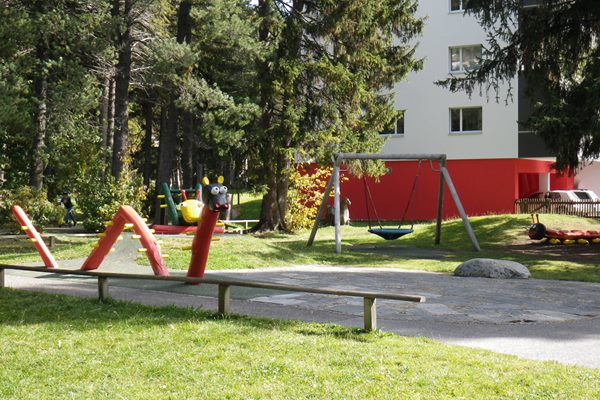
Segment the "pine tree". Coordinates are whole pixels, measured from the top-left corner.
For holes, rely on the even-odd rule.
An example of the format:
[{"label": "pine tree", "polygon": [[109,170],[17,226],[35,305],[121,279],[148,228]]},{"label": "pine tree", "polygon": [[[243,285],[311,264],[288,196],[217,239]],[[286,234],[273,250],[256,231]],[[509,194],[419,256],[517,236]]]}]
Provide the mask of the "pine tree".
[{"label": "pine tree", "polygon": [[[89,96],[92,90],[90,69],[92,53],[102,51],[103,42],[96,40],[103,20],[104,6],[92,1],[53,1],[15,1],[0,8],[0,17],[3,22],[0,32],[0,57],[2,64],[0,75],[3,82],[0,94],[7,100],[6,107],[0,104],[0,125],[10,144],[10,151],[5,154],[0,162],[9,164],[9,183],[14,186],[25,183],[23,171],[28,170],[27,184],[38,190],[49,181],[59,186],[63,181],[69,181],[69,177],[56,178],[56,170],[65,165],[72,165],[70,158],[77,159],[73,146],[66,145],[77,132],[82,142],[91,139],[89,125],[82,121],[90,110]],[[18,105],[19,112],[10,111],[9,104]],[[22,167],[23,160],[31,160],[26,168]],[[60,165],[53,165],[58,160]],[[61,152],[66,148],[70,151]]]},{"label": "pine tree", "polygon": [[582,162],[600,157],[600,3],[596,0],[573,0],[567,1],[545,0],[532,1],[514,0],[491,1],[487,0],[467,0],[467,11],[478,19],[489,35],[480,68],[463,78],[456,77],[439,83],[455,91],[463,90],[469,93],[479,89],[498,92],[500,86],[510,81],[521,72],[528,82],[529,90],[528,95],[536,101],[533,116],[527,121],[520,121],[543,138],[545,142],[556,155],[556,168],[563,170],[574,170]]},{"label": "pine tree", "polygon": [[254,175],[260,177],[268,190],[263,200],[258,230],[286,229],[287,196],[290,170],[294,157],[326,160],[334,153],[341,151],[378,151],[382,143],[378,134],[399,114],[394,108],[390,94],[393,84],[420,67],[421,62],[414,59],[414,48],[411,41],[421,32],[423,21],[415,17],[416,2],[412,0],[328,0],[306,1],[260,0],[257,7],[260,19],[259,36],[269,53],[259,66],[261,119],[249,146],[255,150],[252,164],[258,167]]}]

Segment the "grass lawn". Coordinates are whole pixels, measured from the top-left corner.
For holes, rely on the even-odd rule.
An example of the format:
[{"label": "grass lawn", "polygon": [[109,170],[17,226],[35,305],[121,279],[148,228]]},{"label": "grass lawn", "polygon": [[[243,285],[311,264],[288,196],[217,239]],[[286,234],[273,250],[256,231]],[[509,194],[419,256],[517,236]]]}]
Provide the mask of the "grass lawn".
[{"label": "grass lawn", "polygon": [[[424,258],[414,258],[371,253],[367,250],[361,251],[350,251],[352,247],[363,245],[383,247],[388,246],[408,246],[434,250],[434,224],[430,223],[415,225],[415,233],[394,241],[385,241],[374,235],[368,234],[366,226],[342,226],[343,252],[337,255],[334,251],[334,232],[332,227],[319,229],[314,246],[306,248],[309,232],[305,231],[293,235],[279,234],[268,234],[260,236],[247,235],[241,236],[229,235],[212,244],[207,269],[225,269],[260,268],[304,264],[343,265],[362,267],[384,267],[425,270],[439,272],[452,272],[458,264],[470,258],[481,257],[508,259],[520,262],[528,266],[534,278],[600,282],[600,265],[597,257],[591,256],[569,261],[561,250],[565,250],[565,246],[527,246],[527,229],[531,223],[527,215],[498,215],[472,218],[471,222],[483,249],[482,253],[473,251],[461,221],[455,220],[443,222],[441,249],[447,252],[440,257]],[[183,249],[191,243],[191,239],[163,237],[163,250],[169,255],[168,266],[174,269],[187,269],[189,261],[189,251]],[[544,215],[540,218],[549,227],[568,227],[572,229],[600,229],[600,224],[594,220],[566,216]],[[533,247],[540,251],[531,254],[509,251],[508,246],[517,242],[525,243],[522,248]],[[591,245],[586,248],[593,252],[600,252],[600,245]],[[573,250],[580,250],[582,246],[574,246]]]},{"label": "grass lawn", "polygon": [[127,398],[160,399],[171,398],[194,399],[325,399],[334,398],[357,399],[589,399],[600,397],[600,371],[545,362],[530,361],[486,351],[446,345],[426,339],[401,337],[379,332],[365,334],[360,331],[336,326],[240,317],[220,318],[213,314],[197,310],[169,307],[158,308],[114,301],[104,304],[94,300],[0,289],[0,398],[21,399],[104,399]]},{"label": "grass lawn", "polygon": [[[600,263],[597,255],[600,250],[600,245],[574,246],[528,245],[527,229],[532,222],[527,215],[493,215],[470,218],[482,248],[483,252],[474,252],[460,219],[443,222],[441,250],[446,252],[440,256],[419,258],[368,252],[369,250],[349,251],[362,245],[375,246],[383,250],[387,246],[407,246],[425,249],[434,249],[434,223],[415,224],[415,232],[398,240],[386,241],[368,233],[365,225],[342,226],[343,254],[334,253],[334,234],[332,226],[318,230],[314,247],[306,247],[309,231],[292,234],[227,235],[212,243],[207,269],[211,270],[228,269],[249,269],[306,264],[339,265],[362,267],[382,267],[424,270],[438,272],[452,272],[458,264],[470,258],[481,257],[508,259],[520,262],[528,266],[534,278],[600,282]],[[32,245],[25,240],[11,239],[0,239],[0,263],[27,262],[40,260]],[[163,253],[168,253],[167,268],[187,270],[191,252],[184,249],[191,244],[192,237],[178,238],[162,235]],[[91,245],[96,239],[59,237],[58,245],[52,250],[58,260],[86,256],[91,250]],[[540,219],[548,228],[589,229],[600,229],[600,223],[595,220],[567,216],[541,215]],[[568,251],[579,252],[584,248],[589,254],[570,258]],[[514,251],[514,243],[520,243],[521,252]],[[147,263],[145,257],[139,256],[139,262]]]},{"label": "grass lawn", "polygon": [[[42,261],[33,244],[28,241],[27,237],[24,233],[19,239],[11,236],[7,237],[0,236],[0,263],[7,264],[29,262],[39,262],[42,266]],[[92,251],[92,244],[97,240],[93,238],[78,237],[63,235],[57,235],[57,241],[55,246],[50,249],[52,253],[57,260],[85,257]]]},{"label": "grass lawn", "polygon": [[[239,194],[240,215],[237,219],[257,219],[259,218],[262,201],[262,195],[257,194],[250,192],[244,192]],[[238,203],[238,197],[237,193],[233,193],[234,198],[233,203],[235,208]]]}]

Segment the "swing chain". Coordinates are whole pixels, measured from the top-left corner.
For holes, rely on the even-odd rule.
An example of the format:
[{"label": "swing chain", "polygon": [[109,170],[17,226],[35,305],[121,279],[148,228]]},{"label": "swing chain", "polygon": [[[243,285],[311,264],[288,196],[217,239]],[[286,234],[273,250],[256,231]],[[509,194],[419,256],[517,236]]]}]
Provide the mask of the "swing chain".
[{"label": "swing chain", "polygon": [[[416,190],[418,186],[421,169],[421,164],[423,160],[419,159],[418,162],[417,169],[417,173],[413,182],[413,186],[406,206],[403,214],[400,221],[398,228],[399,229],[401,228],[407,213],[412,202],[415,196],[417,190]],[[411,228],[409,229],[413,230],[414,226],[414,217],[412,222],[411,220]],[[429,160],[430,162],[431,164],[431,160]]]}]

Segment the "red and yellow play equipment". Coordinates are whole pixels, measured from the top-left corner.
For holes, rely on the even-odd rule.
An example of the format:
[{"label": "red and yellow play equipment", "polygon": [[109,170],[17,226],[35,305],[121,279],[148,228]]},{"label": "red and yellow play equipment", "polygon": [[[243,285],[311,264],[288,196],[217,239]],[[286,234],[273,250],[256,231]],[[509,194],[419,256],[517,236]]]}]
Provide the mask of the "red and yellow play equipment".
[{"label": "red and yellow play equipment", "polygon": [[547,239],[547,242],[551,244],[561,244],[565,245],[580,244],[585,245],[592,244],[600,244],[600,231],[594,230],[574,230],[552,229],[546,228],[546,226],[539,222],[539,218],[536,214],[537,222],[534,218],[534,214],[531,215],[533,224],[529,227],[528,234],[531,239],[538,240]]},{"label": "red and yellow play equipment", "polygon": [[192,245],[192,254],[187,275],[189,277],[202,278],[204,274],[213,233],[217,224],[218,218],[221,211],[227,210],[229,206],[227,200],[227,187],[223,186],[224,178],[219,176],[216,184],[210,184],[209,180],[205,177],[202,182],[204,186],[203,195],[204,206],[197,230]]},{"label": "red and yellow play equipment", "polygon": [[[131,229],[134,233],[133,238],[139,239],[142,247],[138,250],[145,253],[156,276],[168,276],[169,272],[165,265],[164,259],[167,255],[162,255],[160,246],[151,229],[147,226],[145,221],[132,207],[125,205],[120,208],[111,221],[106,223],[107,227],[104,233],[97,234],[101,237],[81,267],[80,270],[94,270],[98,268],[109,253],[113,248],[114,243],[122,238],[121,233],[125,230]],[[227,187],[223,185],[224,178],[220,176],[215,184],[211,184],[207,178],[202,179],[205,189],[203,193],[204,205],[198,228],[196,229],[191,249],[191,258],[187,274],[188,277],[202,278],[204,274],[213,233],[222,227],[217,223],[220,212],[228,209],[227,196]],[[19,206],[15,204],[12,208],[13,214],[40,254],[46,268],[58,268],[57,263],[27,215]]]},{"label": "red and yellow play equipment", "polygon": [[21,226],[21,228],[27,235],[30,241],[32,242],[39,253],[43,261],[46,268],[57,268],[58,266],[56,261],[36,229],[33,225],[30,219],[20,206],[14,205],[11,209],[13,214]]},{"label": "red and yellow play equipment", "polygon": [[[200,219],[204,205],[202,201],[202,187],[199,182],[194,189],[171,189],[168,183],[164,182],[161,186],[161,193],[156,197],[161,200],[160,208],[165,209],[166,213],[169,217],[171,224],[155,224],[151,227],[159,234],[195,234]],[[213,233],[224,233],[224,228],[217,225]]]},{"label": "red and yellow play equipment", "polygon": [[160,276],[168,276],[169,272],[165,266],[159,245],[152,232],[140,215],[131,206],[121,206],[119,210],[108,224],[106,231],[101,236],[96,247],[85,261],[81,268],[83,270],[92,270],[97,269],[111,250],[113,245],[119,238],[122,232],[126,229],[132,229],[136,236],[140,241],[153,270],[155,275]]}]

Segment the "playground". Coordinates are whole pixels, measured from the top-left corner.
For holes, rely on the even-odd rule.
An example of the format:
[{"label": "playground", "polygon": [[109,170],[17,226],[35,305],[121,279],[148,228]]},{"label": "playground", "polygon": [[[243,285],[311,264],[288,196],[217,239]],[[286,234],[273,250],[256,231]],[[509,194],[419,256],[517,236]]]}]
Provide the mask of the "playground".
[{"label": "playground", "polygon": [[[377,300],[377,324],[382,331],[369,334],[357,329],[362,326],[364,305],[360,298],[238,287],[231,287],[230,315],[214,314],[220,304],[217,285],[187,285],[177,282],[108,278],[109,300],[98,304],[98,283],[89,277],[5,270],[5,286],[22,291],[0,290],[2,301],[2,363],[28,369],[17,385],[14,375],[5,376],[2,397],[25,398],[33,390],[45,397],[61,396],[65,391],[41,387],[40,382],[65,376],[77,369],[79,378],[67,386],[80,397],[97,397],[97,393],[125,393],[133,397],[194,397],[213,398],[254,396],[279,398],[308,396],[325,397],[342,394],[348,398],[388,396],[431,397],[451,392],[458,396],[495,398],[555,394],[570,398],[592,398],[598,394],[598,324],[598,283],[568,282],[538,279],[514,281],[455,278],[448,275],[460,261],[474,257],[512,257],[528,265],[535,278],[600,281],[594,260],[569,261],[554,251],[590,249],[594,247],[539,244],[527,239],[528,216],[489,216],[470,219],[483,250],[475,253],[461,220],[444,221],[440,246],[434,246],[435,223],[415,224],[413,233],[393,242],[368,234],[366,225],[342,226],[344,251],[339,255],[334,250],[334,227],[323,228],[313,246],[305,247],[309,234],[217,235],[221,240],[211,242],[205,279],[254,281],[288,286],[423,294],[428,300],[423,303]],[[153,276],[152,266],[132,228],[124,231],[97,271]],[[100,237],[48,231],[44,236],[55,235],[55,244],[50,248],[60,268],[79,270]],[[185,277],[190,264],[192,235],[154,235],[171,277]],[[40,266],[41,261],[33,242],[14,238],[0,240],[0,264],[15,263]],[[542,216],[548,226],[594,227],[595,222],[573,217]],[[543,248],[543,254],[517,253],[510,246]],[[309,362],[306,355],[317,352],[322,356]],[[32,352],[14,351],[16,342]],[[102,371],[100,379],[92,368],[94,361]],[[45,359],[30,358],[44,349]],[[56,297],[56,293],[93,298]],[[32,361],[42,368],[24,368]],[[203,385],[188,385],[199,377]]]},{"label": "playground", "polygon": [[[217,217],[202,215],[200,227],[191,235],[156,234],[135,212],[124,206],[100,235],[68,234],[64,229],[40,235],[19,211],[22,238],[0,239],[0,264],[47,265],[46,270],[3,269],[2,278],[7,290],[0,290],[3,303],[9,305],[0,314],[11,326],[1,331],[2,337],[28,336],[25,347],[47,349],[46,343],[59,343],[54,355],[37,363],[53,363],[51,375],[55,379],[71,370],[76,360],[88,360],[90,352],[101,351],[95,338],[84,346],[91,325],[101,342],[121,343],[99,361],[106,376],[101,382],[92,376],[88,361],[81,373],[90,384],[69,386],[79,395],[122,392],[131,395],[217,398],[248,396],[264,397],[278,389],[288,397],[299,391],[321,397],[342,393],[349,398],[387,396],[430,396],[451,392],[467,397],[503,398],[520,394],[568,393],[569,398],[590,398],[598,394],[598,332],[600,320],[599,273],[593,257],[564,257],[596,246],[553,245],[528,239],[529,216],[510,215],[469,218],[482,250],[476,251],[462,219],[442,221],[440,243],[436,245],[437,223],[417,223],[398,240],[385,240],[369,233],[367,223],[340,226],[342,253],[335,253],[335,227],[321,228],[311,248],[306,246],[310,231],[295,234],[227,235],[216,233]],[[526,264],[536,279],[512,281],[451,277],[456,264],[473,257],[510,258]],[[543,215],[547,226],[572,226],[577,229],[597,229],[598,222],[581,218]],[[219,181],[214,191],[208,183],[202,214],[221,208]],[[6,365],[24,365],[23,352],[13,352],[8,344],[2,349]],[[11,374],[1,394],[5,397],[25,397]],[[62,394],[37,387],[38,373],[31,372],[24,386],[50,397]],[[27,315],[26,325],[13,329],[17,316],[10,310],[12,304]],[[135,364],[139,372],[124,383],[122,367]],[[389,294],[423,297],[421,302],[385,298]],[[306,351],[324,354],[306,369]],[[526,369],[529,381],[514,388],[506,383],[521,378]],[[181,283],[189,277],[207,281],[199,286]],[[184,385],[193,376],[202,376],[203,385]],[[42,326],[31,337],[25,326],[35,323]],[[215,370],[228,385],[220,385],[210,376]],[[52,270],[81,272],[83,275],[53,274]],[[100,297],[102,301],[53,296]],[[448,371],[447,366],[462,369],[460,377]],[[460,382],[461,389],[456,393],[449,382]],[[327,376],[338,376],[330,385],[324,385]],[[236,282],[257,283],[253,286],[236,286]],[[136,351],[120,348],[135,343]],[[146,361],[145,354],[162,355]],[[60,356],[62,349],[69,350],[69,357]],[[52,247],[42,247],[53,236]],[[347,386],[354,375],[361,379]],[[118,300],[144,304],[152,309]],[[417,383],[439,380],[435,385]],[[130,355],[126,359],[114,351]]]}]

